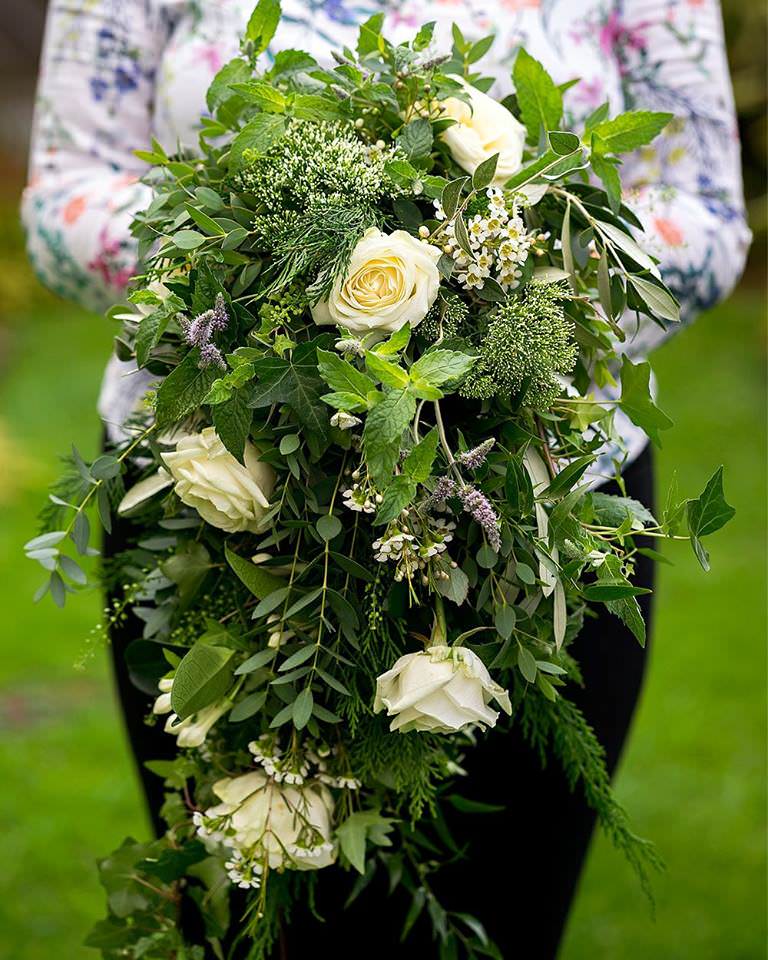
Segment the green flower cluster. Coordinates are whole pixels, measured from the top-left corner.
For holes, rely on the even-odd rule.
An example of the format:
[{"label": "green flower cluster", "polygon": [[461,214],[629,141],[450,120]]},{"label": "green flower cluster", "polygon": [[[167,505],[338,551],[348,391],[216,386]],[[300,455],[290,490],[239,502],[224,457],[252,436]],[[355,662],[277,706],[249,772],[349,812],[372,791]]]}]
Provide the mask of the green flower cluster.
[{"label": "green flower cluster", "polygon": [[348,205],[372,205],[382,198],[399,192],[386,172],[386,166],[399,152],[396,148],[365,144],[348,125],[294,120],[273,148],[265,155],[244,153],[245,165],[236,178],[237,188],[256,196],[268,219],[280,217],[287,212],[303,210],[309,203],[321,199],[342,201]]},{"label": "green flower cluster", "polygon": [[441,338],[447,339],[456,335],[469,315],[468,307],[460,297],[452,293],[444,293],[438,298],[421,323],[418,328],[418,335],[427,341],[434,342]]},{"label": "green flower cluster", "polygon": [[546,409],[562,389],[559,378],[572,372],[577,356],[577,347],[573,339],[573,325],[565,315],[561,302],[569,296],[564,285],[532,281],[526,286],[522,295],[506,302],[494,313],[480,347],[480,359],[460,391],[466,397],[485,399],[500,395],[519,395],[520,402],[536,409]]}]

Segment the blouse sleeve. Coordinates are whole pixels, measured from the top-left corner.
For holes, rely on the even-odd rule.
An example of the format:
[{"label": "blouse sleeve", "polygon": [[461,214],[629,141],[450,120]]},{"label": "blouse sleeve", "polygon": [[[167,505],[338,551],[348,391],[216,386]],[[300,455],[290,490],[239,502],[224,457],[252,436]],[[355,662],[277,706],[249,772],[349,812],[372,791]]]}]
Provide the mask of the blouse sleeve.
[{"label": "blouse sleeve", "polygon": [[29,181],[21,203],[30,260],[41,281],[54,291],[89,308],[99,310],[118,299],[136,267],[136,248],[128,228],[134,212],[149,203],[150,189],[137,181],[146,167],[132,152],[150,143],[155,72],[165,35],[149,0],[126,0],[120,4],[104,0],[51,0],[43,49],[31,152]]},{"label": "blouse sleeve", "polygon": [[[644,245],[660,260],[662,275],[681,303],[681,322],[690,322],[696,314],[727,297],[742,273],[751,237],[746,224],[740,168],[740,149],[718,0],[619,0],[613,43],[619,59],[627,108],[669,111],[676,117],[653,145],[628,157],[622,171],[631,204],[645,226]],[[678,325],[666,331],[650,321],[643,321],[638,329],[634,318],[628,322],[628,354],[644,354],[662,342]]]}]

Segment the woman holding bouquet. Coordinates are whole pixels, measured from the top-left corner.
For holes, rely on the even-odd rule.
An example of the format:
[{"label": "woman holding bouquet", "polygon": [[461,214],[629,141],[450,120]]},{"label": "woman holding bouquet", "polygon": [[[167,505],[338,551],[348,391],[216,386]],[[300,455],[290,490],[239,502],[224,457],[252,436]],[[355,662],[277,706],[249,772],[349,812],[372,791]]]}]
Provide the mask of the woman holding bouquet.
[{"label": "woman holding bouquet", "polygon": [[[738,145],[718,6],[715,0],[615,0],[544,0],[529,2],[477,0],[448,4],[420,0],[383,4],[388,36],[395,42],[408,38],[424,21],[437,21],[435,49],[450,49],[452,21],[472,40],[494,32],[496,40],[483,66],[495,75],[498,100],[511,92],[510,72],[520,45],[542,62],[559,84],[582,81],[565,92],[566,111],[576,127],[603,102],[618,110],[647,109],[670,111],[676,118],[653,148],[628,157],[622,168],[624,187],[646,230],[641,243],[660,260],[662,275],[681,302],[685,323],[728,294],[741,272],[749,237],[742,204]],[[43,56],[30,179],[23,204],[30,257],[43,282],[62,295],[98,311],[120,298],[137,267],[136,250],[129,228],[133,215],[151,202],[151,189],[139,181],[147,165],[133,154],[155,138],[170,152],[195,144],[206,91],[215,73],[233,56],[252,7],[250,0],[52,0]],[[446,906],[477,915],[505,957],[550,958],[556,954],[594,825],[594,814],[555,766],[542,770],[537,756],[521,737],[481,739],[466,761],[465,796],[500,808],[495,812],[457,815],[448,825],[459,851],[434,882]],[[348,907],[352,878],[340,872],[318,887],[317,912],[296,908],[282,931],[281,956],[298,957],[310,952],[337,957],[432,956],[435,949],[423,919],[402,946],[399,927],[386,922],[386,885],[377,881]],[[605,613],[587,623],[573,646],[584,672],[585,690],[574,697],[605,748],[609,770],[616,767],[641,687],[645,656],[627,627]],[[325,64],[332,48],[353,47],[358,26],[379,8],[375,3],[290,1],[269,52],[300,47]],[[176,756],[175,739],[143,722],[152,702],[129,682],[121,653],[137,629],[130,620],[113,634],[117,681],[133,750],[138,762]],[[609,482],[618,464],[627,495],[651,505],[654,473],[644,434],[619,414],[616,419],[622,442],[603,451],[594,471],[594,484]],[[147,375],[113,357],[105,375],[99,409],[109,436],[117,439],[148,384]],[[625,351],[640,359],[665,338],[661,327],[627,321]],[[162,832],[160,780],[139,767],[156,832]],[[635,580],[641,588],[653,582],[652,561],[641,559]],[[107,550],[120,550],[122,532],[116,529]]]}]

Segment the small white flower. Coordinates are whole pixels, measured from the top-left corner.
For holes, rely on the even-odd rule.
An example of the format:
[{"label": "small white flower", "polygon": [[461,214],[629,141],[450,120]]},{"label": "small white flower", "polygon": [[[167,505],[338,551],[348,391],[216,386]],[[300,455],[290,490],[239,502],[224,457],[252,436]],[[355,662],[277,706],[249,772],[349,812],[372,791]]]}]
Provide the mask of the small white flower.
[{"label": "small white flower", "polygon": [[361,419],[345,411],[339,410],[332,415],[330,419],[331,425],[342,430],[348,430],[358,425],[362,422]]}]

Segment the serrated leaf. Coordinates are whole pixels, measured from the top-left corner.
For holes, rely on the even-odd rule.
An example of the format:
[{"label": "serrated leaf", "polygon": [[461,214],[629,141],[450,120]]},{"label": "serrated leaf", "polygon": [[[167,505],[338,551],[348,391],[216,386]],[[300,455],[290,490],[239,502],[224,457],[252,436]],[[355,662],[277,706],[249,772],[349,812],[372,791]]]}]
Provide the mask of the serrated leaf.
[{"label": "serrated leaf", "polygon": [[213,424],[217,434],[226,448],[240,463],[244,462],[245,444],[249,434],[253,416],[252,411],[248,404],[248,398],[244,391],[236,391],[230,399],[211,407],[211,415]]},{"label": "serrated leaf", "polygon": [[279,0],[259,0],[250,17],[245,30],[245,40],[252,44],[252,56],[258,56],[266,50],[275,33],[280,20],[281,8]]},{"label": "serrated leaf", "polygon": [[392,390],[368,413],[363,433],[363,450],[367,466],[375,484],[381,489],[385,489],[392,478],[394,468],[400,449],[400,442],[403,432],[409,425],[415,413],[417,400],[406,390]]},{"label": "serrated leaf", "polygon": [[554,130],[558,127],[562,114],[563,105],[561,92],[540,62],[529,55],[522,47],[516,58],[513,70],[513,79],[517,101],[522,120],[527,129],[529,142],[538,144],[541,130]]},{"label": "serrated leaf", "polygon": [[630,111],[609,120],[604,120],[593,127],[593,149],[599,154],[612,154],[629,152],[650,143],[673,118],[673,113],[645,111]]},{"label": "serrated leaf", "polygon": [[214,365],[199,368],[199,351],[196,347],[180,362],[162,382],[157,392],[156,418],[158,429],[162,430],[178,422],[200,406],[220,370]]},{"label": "serrated leaf", "polygon": [[406,386],[409,381],[409,376],[408,372],[398,365],[386,360],[375,352],[366,351],[366,365],[371,374],[379,381],[387,386],[400,389]]},{"label": "serrated leaf", "polygon": [[228,161],[230,172],[234,173],[240,168],[245,150],[253,151],[258,155],[264,155],[283,135],[286,128],[286,121],[282,116],[274,114],[259,114],[247,123],[234,139],[230,148]]},{"label": "serrated leaf", "polygon": [[417,488],[416,483],[408,476],[401,475],[393,478],[386,490],[375,517],[375,523],[380,524],[389,523],[398,517],[404,508],[410,504],[415,496]]},{"label": "serrated leaf", "polygon": [[428,434],[410,451],[403,464],[403,471],[409,478],[417,483],[424,483],[430,476],[437,449],[439,438],[437,429],[433,427]]},{"label": "serrated leaf", "polygon": [[440,387],[450,382],[458,383],[465,377],[476,363],[476,358],[458,351],[443,349],[430,350],[411,366],[411,377],[415,380],[423,380],[435,387]]},{"label": "serrated leaf", "polygon": [[419,117],[406,124],[395,141],[405,152],[409,160],[420,159],[428,156],[432,148],[433,136],[430,122],[425,118]]},{"label": "serrated leaf", "polygon": [[318,369],[321,377],[333,390],[344,393],[350,392],[364,399],[371,390],[375,389],[375,382],[364,373],[360,371],[351,363],[343,359],[335,352],[318,349],[317,354]]}]

